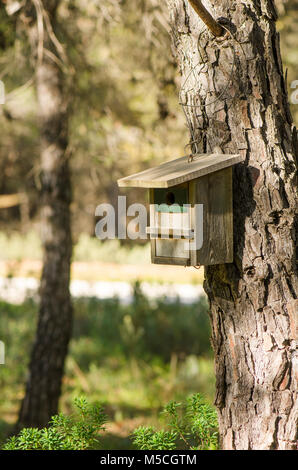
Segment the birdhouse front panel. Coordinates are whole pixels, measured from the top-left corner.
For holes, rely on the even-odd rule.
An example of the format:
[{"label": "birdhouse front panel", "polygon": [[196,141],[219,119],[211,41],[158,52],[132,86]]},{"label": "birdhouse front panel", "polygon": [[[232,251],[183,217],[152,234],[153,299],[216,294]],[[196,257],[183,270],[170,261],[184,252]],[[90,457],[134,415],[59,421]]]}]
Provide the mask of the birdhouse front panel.
[{"label": "birdhouse front panel", "polygon": [[233,262],[233,218],[232,195],[232,165],[243,161],[243,157],[239,155],[209,154],[194,155],[190,163],[187,156],[117,181],[120,187],[140,187],[149,188],[150,210],[150,225],[146,228],[151,240],[151,258],[153,263],[160,264],[173,264],[189,266],[210,265],[228,263]]},{"label": "birdhouse front panel", "polygon": [[186,183],[169,189],[159,188],[150,190],[150,225],[147,230],[151,237],[152,253],[152,262],[162,264],[180,264],[182,265],[189,264],[190,260],[189,242],[191,231],[191,208],[189,202],[189,185]]}]

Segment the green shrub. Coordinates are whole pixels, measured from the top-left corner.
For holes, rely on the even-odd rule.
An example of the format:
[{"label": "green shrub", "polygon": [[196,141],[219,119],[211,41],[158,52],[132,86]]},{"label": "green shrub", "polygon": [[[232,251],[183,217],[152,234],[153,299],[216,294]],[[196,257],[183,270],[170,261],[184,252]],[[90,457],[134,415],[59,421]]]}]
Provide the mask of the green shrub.
[{"label": "green shrub", "polygon": [[140,450],[176,450],[177,433],[174,431],[169,431],[161,430],[157,431],[150,427],[143,427],[143,426],[134,431],[134,445]]},{"label": "green shrub", "polygon": [[10,438],[4,446],[4,450],[84,450],[93,448],[97,445],[99,433],[104,431],[104,425],[106,421],[106,417],[102,409],[99,405],[89,405],[85,398],[77,398],[74,402],[77,413],[71,416],[66,416],[61,413],[52,417],[48,427],[42,429],[32,428],[23,428],[18,435]]},{"label": "green shrub", "polygon": [[172,401],[164,409],[163,414],[167,420],[170,430],[155,430],[151,427],[140,427],[133,432],[133,442],[137,449],[144,450],[171,450],[179,448],[194,450],[215,450],[218,446],[218,425],[216,412],[213,407],[204,400],[200,394],[195,394],[188,399],[185,405]]},{"label": "green shrub", "polygon": [[[156,430],[152,427],[140,427],[134,431],[132,438],[134,446],[141,450],[172,450],[179,449],[202,450],[215,450],[218,445],[217,418],[215,410],[198,393],[188,398],[185,405],[172,401],[165,407],[163,414],[168,422],[169,430]],[[33,428],[23,428],[19,434],[10,438],[3,447],[4,450],[83,450],[99,448],[100,434],[105,430],[106,416],[101,406],[97,405],[90,405],[85,398],[75,398],[74,403],[76,411],[73,415],[67,416],[61,413],[52,417],[47,427],[41,429]]]}]

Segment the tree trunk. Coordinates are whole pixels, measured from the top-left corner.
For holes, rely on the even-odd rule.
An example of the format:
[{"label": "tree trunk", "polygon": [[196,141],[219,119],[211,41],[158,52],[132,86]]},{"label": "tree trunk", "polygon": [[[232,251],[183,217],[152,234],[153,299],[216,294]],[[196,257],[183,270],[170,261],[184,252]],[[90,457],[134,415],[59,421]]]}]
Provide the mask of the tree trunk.
[{"label": "tree trunk", "polygon": [[[71,253],[72,249],[70,221],[70,203],[71,199],[69,166],[67,153],[68,137],[68,100],[63,88],[64,80],[59,64],[44,52],[42,60],[37,62],[37,92],[41,138],[41,228],[44,251],[43,268],[40,289],[40,307],[38,324],[35,343],[33,349],[25,397],[23,401],[19,417],[18,428],[26,426],[34,426],[41,427],[47,424],[51,416],[57,412],[66,355],[71,332],[72,316],[72,311],[69,288]],[[55,31],[57,1],[48,2],[47,9],[52,26]],[[54,47],[46,36],[45,47],[55,53]]]},{"label": "tree trunk", "polygon": [[184,106],[193,140],[199,141],[192,144],[193,150],[210,151],[219,146],[223,153],[243,153],[246,158],[245,164],[235,166],[233,178],[234,214],[234,262],[230,264],[210,266],[205,269],[205,289],[209,298],[217,385],[215,402],[219,416],[221,443],[222,449],[296,449],[298,412],[297,387],[297,363],[296,346],[298,318],[296,248],[297,236],[297,221],[294,216],[297,209],[297,134],[290,115],[280,55],[279,36],[275,29],[276,13],[272,0],[247,0],[240,2],[206,0],[204,4],[211,14],[233,33],[216,39],[194,11],[187,0],[169,0],[174,46],[185,82],[180,96],[183,101],[196,106]]}]

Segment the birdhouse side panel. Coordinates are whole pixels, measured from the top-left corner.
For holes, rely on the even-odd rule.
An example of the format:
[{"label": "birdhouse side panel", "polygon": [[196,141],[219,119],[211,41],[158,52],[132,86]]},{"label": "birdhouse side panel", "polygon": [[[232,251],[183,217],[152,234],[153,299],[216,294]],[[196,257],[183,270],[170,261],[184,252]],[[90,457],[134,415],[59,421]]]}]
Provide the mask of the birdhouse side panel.
[{"label": "birdhouse side panel", "polygon": [[[181,185],[170,190],[150,189],[150,232],[155,235],[151,239],[151,257],[152,263],[157,264],[184,265],[189,265],[189,241],[182,235],[190,232],[190,207],[182,207],[188,204],[188,185]],[[179,238],[179,233],[183,238]]]}]

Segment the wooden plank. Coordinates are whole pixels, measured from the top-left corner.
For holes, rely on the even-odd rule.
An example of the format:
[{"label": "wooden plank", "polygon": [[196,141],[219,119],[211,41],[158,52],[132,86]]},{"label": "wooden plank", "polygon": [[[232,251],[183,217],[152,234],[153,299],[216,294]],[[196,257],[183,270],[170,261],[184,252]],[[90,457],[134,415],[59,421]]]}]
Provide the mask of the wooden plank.
[{"label": "wooden plank", "polygon": [[194,156],[193,161],[189,163],[187,156],[162,164],[157,167],[149,169],[139,173],[118,180],[118,187],[133,187],[156,188],[168,188],[209,174],[231,166],[244,160],[243,155],[235,154],[236,155],[224,154],[199,154]]},{"label": "wooden plank", "polygon": [[[194,180],[189,183],[189,201],[191,205],[191,213],[190,211],[191,219],[191,229],[195,231],[195,212],[196,196],[197,184],[197,180]],[[190,250],[190,265],[193,266],[197,266],[198,262],[198,252],[195,250]],[[205,216],[205,212],[204,210],[204,214]]]},{"label": "wooden plank", "polygon": [[146,233],[150,235],[151,238],[155,238],[155,239],[159,238],[166,239],[188,239],[190,240],[194,238],[194,231],[190,229],[185,229],[169,227],[153,227],[149,226],[151,227],[146,227]]},{"label": "wooden plank", "polygon": [[199,179],[192,184],[195,186],[195,192],[191,197],[198,204],[203,204],[204,210],[203,245],[201,249],[195,252],[190,251],[191,257],[191,265],[200,265],[204,266],[217,264],[230,263],[233,261],[233,218],[232,195],[232,168],[227,168]]}]

